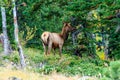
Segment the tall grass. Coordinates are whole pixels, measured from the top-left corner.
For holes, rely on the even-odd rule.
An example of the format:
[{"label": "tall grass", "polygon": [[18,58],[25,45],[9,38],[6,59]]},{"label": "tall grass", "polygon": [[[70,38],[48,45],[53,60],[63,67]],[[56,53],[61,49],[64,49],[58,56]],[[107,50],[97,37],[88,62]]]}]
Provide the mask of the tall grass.
[{"label": "tall grass", "polygon": [[[63,52],[62,56],[61,58],[57,52],[56,51],[56,55],[55,55],[51,53],[51,54],[46,56],[44,55],[42,50],[35,49],[31,48],[24,48],[24,54],[27,66],[26,69],[27,71],[32,72],[48,75],[54,73],[54,72],[57,73],[62,74],[68,76],[73,76],[77,75],[82,76],[98,76],[102,74],[101,71],[102,73],[102,68],[106,66],[104,66],[105,61],[103,61],[97,58],[87,57],[80,58],[80,57],[72,55],[68,53]],[[17,66],[21,65],[20,64],[19,56],[18,52],[15,51],[14,53],[9,56],[5,56],[1,59],[6,60],[6,59],[13,63]],[[18,69],[17,67],[16,69]]]}]

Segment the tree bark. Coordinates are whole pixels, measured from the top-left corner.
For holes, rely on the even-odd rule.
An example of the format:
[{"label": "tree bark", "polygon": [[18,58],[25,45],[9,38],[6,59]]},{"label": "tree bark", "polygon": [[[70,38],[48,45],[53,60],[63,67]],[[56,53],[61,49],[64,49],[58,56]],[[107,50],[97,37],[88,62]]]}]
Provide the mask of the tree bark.
[{"label": "tree bark", "polygon": [[1,7],[1,11],[2,19],[2,28],[3,32],[2,37],[3,35],[3,40],[4,54],[6,55],[10,54],[12,50],[9,42],[7,33],[6,20],[6,15],[5,8],[3,7]]},{"label": "tree bark", "polygon": [[116,33],[120,32],[120,12],[117,17],[118,26],[116,28],[115,33]]},{"label": "tree bark", "polygon": [[19,32],[18,28],[17,17],[17,13],[16,9],[15,0],[11,0],[13,1],[14,8],[13,9],[13,13],[14,17],[13,15],[14,19],[14,30],[15,40],[17,45],[20,58],[20,63],[22,68],[24,68],[26,66],[24,57],[23,52],[22,46],[21,45],[19,41],[18,32]]},{"label": "tree bark", "polygon": [[118,23],[117,29],[116,27],[115,33],[118,33],[120,30],[120,25]]}]

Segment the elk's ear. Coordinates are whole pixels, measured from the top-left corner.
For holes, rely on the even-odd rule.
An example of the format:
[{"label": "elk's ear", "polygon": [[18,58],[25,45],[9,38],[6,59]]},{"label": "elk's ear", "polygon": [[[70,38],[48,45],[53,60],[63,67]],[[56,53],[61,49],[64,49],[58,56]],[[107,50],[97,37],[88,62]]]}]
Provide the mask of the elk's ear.
[{"label": "elk's ear", "polygon": [[68,23],[68,25],[71,25],[71,23]]},{"label": "elk's ear", "polygon": [[63,25],[66,26],[67,26],[68,23],[67,22],[63,22]]}]

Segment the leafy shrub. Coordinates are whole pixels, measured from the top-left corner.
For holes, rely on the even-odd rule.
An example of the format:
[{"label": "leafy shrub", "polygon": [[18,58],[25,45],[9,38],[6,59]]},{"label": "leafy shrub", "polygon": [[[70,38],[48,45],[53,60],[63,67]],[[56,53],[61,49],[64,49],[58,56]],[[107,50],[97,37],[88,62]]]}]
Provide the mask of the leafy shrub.
[{"label": "leafy shrub", "polygon": [[[58,56],[50,55],[46,57],[45,58],[41,57],[42,58],[41,60],[45,61],[44,67],[42,68],[40,68],[38,67],[33,70],[36,72],[47,74],[49,74],[55,71],[56,72],[64,74],[69,76],[72,75],[83,75],[96,76],[94,75],[98,76],[98,73],[99,75],[102,71],[103,66],[104,67],[103,65],[104,61],[100,61],[100,60],[96,58],[97,59],[87,58],[81,58],[77,57],[77,59],[75,55],[75,57],[65,54],[63,54],[61,59],[59,56],[58,54]],[[33,61],[37,64],[39,62]],[[38,61],[40,62],[39,59]]]},{"label": "leafy shrub", "polygon": [[113,61],[110,63],[110,67],[103,69],[103,78],[100,79],[103,80],[120,80],[120,61]]}]

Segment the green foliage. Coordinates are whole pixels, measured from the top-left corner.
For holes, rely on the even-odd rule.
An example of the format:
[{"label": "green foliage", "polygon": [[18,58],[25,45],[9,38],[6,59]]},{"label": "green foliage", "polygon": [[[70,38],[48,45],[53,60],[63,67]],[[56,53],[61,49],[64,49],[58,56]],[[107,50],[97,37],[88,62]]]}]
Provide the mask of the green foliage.
[{"label": "green foliage", "polygon": [[10,54],[10,59],[8,59],[17,64],[20,62],[20,58],[18,54],[19,53],[15,53],[11,55]]},{"label": "green foliage", "polygon": [[[33,67],[32,69],[33,71],[45,74],[51,74],[52,72],[56,72],[64,74],[69,76],[70,75],[83,75],[96,76],[94,75],[99,76],[98,74],[101,74],[102,70],[102,69],[104,66],[104,61],[100,61],[102,60],[95,58],[97,59],[90,58],[92,57],[87,58],[83,57],[85,58],[81,58],[74,56],[73,56],[66,54],[62,54],[62,56],[60,59],[58,52],[55,56],[51,53],[50,55],[46,56],[40,53],[40,51],[31,49],[27,49],[25,50],[26,56],[26,61],[30,61],[29,62],[28,66],[32,66]],[[42,66],[39,65],[42,64]]]},{"label": "green foliage", "polygon": [[0,6],[10,6],[10,2],[12,1],[6,0],[0,0]]},{"label": "green foliage", "polygon": [[36,31],[36,27],[32,28],[28,28],[30,27],[25,24],[24,27],[25,25],[25,30],[20,32],[21,34],[20,35],[21,43],[24,47],[26,45],[29,40],[33,39],[33,38],[35,35]]},{"label": "green foliage", "polygon": [[[69,59],[63,61],[59,64],[56,65],[58,66],[52,65],[53,70],[50,68],[53,72],[54,71],[56,70],[57,72],[61,72],[67,75],[87,75],[92,76],[94,75],[99,76],[97,74],[101,73],[102,65],[101,67],[96,65],[96,64],[89,61],[89,62],[84,61],[86,62],[83,61],[85,60],[81,60],[77,59],[79,60],[71,59],[67,58]],[[48,68],[45,67],[44,69],[46,70]]]},{"label": "green foliage", "polygon": [[[29,47],[29,49],[24,49],[25,57],[26,57],[26,61],[31,68],[32,65],[32,70],[30,67],[30,70],[46,74],[50,74],[54,71],[66,74],[67,75],[84,75],[97,76],[102,73],[102,68],[104,68],[104,63],[110,64],[108,63],[110,62],[103,61],[96,57],[96,45],[94,45],[98,42],[92,36],[92,34],[100,33],[101,34],[105,34],[104,37],[106,39],[105,35],[108,35],[108,39],[109,45],[108,44],[109,52],[109,57],[115,59],[115,60],[120,59],[120,39],[119,32],[115,33],[116,28],[120,25],[119,20],[120,22],[120,20],[115,18],[115,19],[110,20],[106,19],[110,16],[112,16],[116,15],[116,9],[117,11],[120,7],[120,0],[21,0],[17,1],[18,5],[24,2],[28,5],[26,6],[17,6],[17,8],[19,28],[20,33],[19,33],[21,44],[25,47]],[[74,27],[78,27],[80,24],[84,25],[84,29],[79,28],[77,28],[81,30],[81,32],[77,37],[77,43],[79,43],[74,46],[70,44],[72,44],[71,40],[72,40],[70,35],[68,42],[67,40],[63,48],[63,55],[61,59],[58,55],[58,54],[54,56],[55,55],[45,56],[43,54],[43,50],[42,45],[40,39],[42,32],[46,31],[57,32],[61,32],[63,24],[62,23],[66,21],[68,22],[72,22],[71,17],[72,17],[76,18]],[[9,38],[12,46],[14,50],[17,50],[16,47],[14,40],[14,36],[13,17],[12,12],[11,1],[5,0],[4,4],[2,0],[0,0],[0,6],[6,5],[7,22],[7,26]],[[105,71],[103,75],[104,76],[104,80],[114,80],[119,79],[119,76],[114,73],[120,74],[119,71],[119,62],[111,62],[110,65],[109,69],[107,68],[103,71]],[[15,53],[9,56],[4,56],[3,59],[8,59],[13,62],[15,63],[19,63],[19,57],[18,53],[15,52]],[[83,58],[79,58],[78,56],[74,56],[74,51],[76,51],[78,50],[77,54],[81,55],[82,53]],[[39,67],[40,63],[44,63],[44,67]],[[0,15],[0,22],[1,22],[0,26],[2,26],[2,20]],[[2,32],[2,28],[1,27],[0,32]],[[0,48],[0,51],[4,49]],[[69,47],[67,46],[65,45],[69,45]],[[36,49],[32,49],[32,48],[36,48]],[[38,51],[37,49],[38,47],[39,49]],[[66,48],[68,47],[69,49]]]},{"label": "green foliage", "polygon": [[5,56],[7,55],[5,55],[2,57],[4,61],[5,60],[9,60],[14,63],[17,64],[18,64],[20,60],[19,56],[17,52],[15,52],[10,55]]},{"label": "green foliage", "polygon": [[120,41],[120,36],[115,33],[114,35],[111,31],[111,36],[109,37],[111,37],[109,41],[110,41],[110,44],[109,45],[111,49],[111,54],[109,56],[115,59],[120,59],[120,54],[119,53],[120,49],[119,51],[120,46],[119,43],[120,45],[119,39]]},{"label": "green foliage", "polygon": [[103,69],[103,75],[102,73],[103,77],[101,80],[120,80],[120,75],[119,77],[120,73],[120,66],[119,68],[120,64],[120,61],[114,61],[110,62],[110,67]]},{"label": "green foliage", "polygon": [[[71,22],[72,22],[71,17],[72,17],[76,18],[75,22],[76,24],[72,26],[76,26],[75,27],[79,25],[79,24],[83,24],[84,26],[84,30],[82,30],[82,35],[78,36],[77,39],[78,40],[77,49],[82,49],[78,46],[84,45],[86,50],[87,54],[92,55],[90,54],[94,55],[96,50],[94,49],[96,49],[94,44],[96,43],[91,36],[94,33],[98,32],[102,32],[110,36],[108,40],[109,40],[109,47],[111,55],[109,55],[114,57],[112,58],[119,59],[119,44],[120,40],[118,34],[113,34],[115,31],[117,25],[118,27],[118,19],[108,20],[106,18],[112,15],[116,15],[116,9],[117,11],[120,7],[119,3],[120,1],[119,0],[113,1],[115,0],[106,0],[108,1],[98,0],[75,0],[69,1],[71,0],[63,0],[65,1],[57,0],[58,1],[52,0],[39,0],[35,1],[31,0],[32,1],[23,0],[19,0],[21,1],[17,1],[17,11],[20,35],[20,39],[21,43],[27,47],[38,48],[40,49],[42,46],[41,47],[40,35],[41,35],[43,31],[60,32],[63,24],[62,23],[66,21]],[[8,33],[13,49],[16,49],[13,33],[14,33],[12,13],[12,7],[10,6],[12,3],[11,1],[5,0],[4,1],[6,6],[7,18],[7,23]],[[27,6],[21,6],[19,5],[23,3],[26,3]],[[84,54],[84,51],[78,50],[81,52],[79,53],[83,52]],[[2,29],[0,29],[0,32],[2,32]],[[1,23],[1,19],[0,17],[0,21]],[[71,41],[67,42],[70,43]],[[2,1],[0,1],[0,2],[4,2]],[[110,44],[113,43],[115,44]],[[1,24],[3,23],[0,24],[2,26]]]}]

